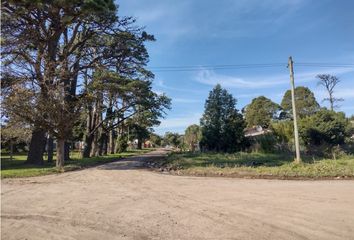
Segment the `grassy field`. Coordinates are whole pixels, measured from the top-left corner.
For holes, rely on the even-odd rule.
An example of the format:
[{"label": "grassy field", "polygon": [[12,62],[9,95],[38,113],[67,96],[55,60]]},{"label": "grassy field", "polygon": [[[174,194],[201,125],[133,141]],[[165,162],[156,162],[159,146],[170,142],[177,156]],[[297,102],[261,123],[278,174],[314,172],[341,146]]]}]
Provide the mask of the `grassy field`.
[{"label": "grassy field", "polygon": [[[45,161],[44,165],[40,166],[25,164],[26,154],[15,155],[13,160],[10,160],[9,155],[3,154],[1,156],[1,178],[26,177],[39,176],[48,174],[59,173],[59,170],[55,166],[55,155],[54,158],[54,163],[49,163]],[[153,149],[143,149],[141,150],[131,150],[122,153],[104,156],[89,158],[80,158],[78,152],[71,153],[71,160],[65,162],[65,165],[63,171],[70,171],[101,164],[114,161],[125,157],[137,155],[151,151]]]},{"label": "grassy field", "polygon": [[330,178],[354,178],[354,156],[348,156],[337,160],[327,159],[320,159],[314,160],[305,158],[302,163],[298,164],[293,163],[293,157],[285,155],[277,154],[249,153],[222,154],[214,153],[173,153],[167,158],[166,168],[173,171],[172,173],[183,175],[206,176],[248,177],[251,178],[269,178],[292,179],[305,179],[309,178],[313,179]]}]

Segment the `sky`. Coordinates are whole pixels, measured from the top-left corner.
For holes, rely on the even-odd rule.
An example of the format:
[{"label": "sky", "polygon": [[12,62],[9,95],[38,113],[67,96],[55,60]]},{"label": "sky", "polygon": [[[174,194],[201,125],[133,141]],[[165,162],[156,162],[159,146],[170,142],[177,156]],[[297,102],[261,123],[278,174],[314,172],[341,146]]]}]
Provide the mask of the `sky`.
[{"label": "sky", "polygon": [[[316,75],[324,73],[336,75],[341,81],[335,90],[335,96],[344,99],[337,110],[345,112],[349,116],[354,114],[354,67],[343,67],[332,64],[354,64],[354,1],[350,0],[222,0],[215,1],[196,0],[131,0],[118,2],[120,16],[135,16],[138,26],[145,26],[146,31],[155,36],[156,41],[146,45],[151,59],[147,67],[155,74],[153,89],[159,93],[164,93],[172,99],[172,109],[168,111],[160,126],[155,128],[156,133],[163,135],[167,131],[183,133],[186,127],[192,124],[198,124],[204,110],[204,105],[210,91],[218,82],[237,99],[236,109],[241,109],[254,98],[262,95],[280,104],[285,91],[290,88],[289,71],[287,64],[290,55],[294,58],[295,86],[305,86],[311,89],[320,105],[328,107],[328,103],[321,100],[327,96],[325,90],[317,85]],[[212,69],[204,66],[227,65],[241,65],[243,64],[275,64],[270,67],[254,68]],[[157,68],[166,66],[195,66],[192,71],[162,71]],[[332,63],[330,67],[301,66],[301,63]]]}]

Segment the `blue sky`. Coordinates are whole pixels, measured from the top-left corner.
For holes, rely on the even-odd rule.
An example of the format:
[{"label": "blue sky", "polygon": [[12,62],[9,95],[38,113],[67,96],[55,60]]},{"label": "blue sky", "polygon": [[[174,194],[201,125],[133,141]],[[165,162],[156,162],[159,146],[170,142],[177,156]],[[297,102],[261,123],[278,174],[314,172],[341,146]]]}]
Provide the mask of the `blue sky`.
[{"label": "blue sky", "polygon": [[174,66],[195,66],[233,64],[284,63],[284,65],[268,68],[256,68],[209,70],[201,67],[194,71],[176,72],[162,72],[154,71],[155,77],[153,87],[155,91],[165,93],[172,98],[172,109],[159,127],[155,128],[157,133],[164,134],[166,130],[182,133],[189,124],[198,123],[204,109],[204,102],[213,86],[219,83],[237,98],[237,108],[240,109],[251,102],[252,98],[263,95],[280,104],[284,92],[289,88],[289,72],[286,67],[289,55],[294,56],[295,84],[309,87],[314,93],[321,106],[328,106],[326,102],[321,102],[326,93],[317,85],[316,75],[322,73],[334,74],[342,80],[335,92],[336,96],[344,98],[339,109],[349,115],[354,114],[354,68],[333,67],[297,67],[296,62],[354,64],[354,1],[350,0],[222,0],[215,1],[189,0],[130,0],[119,2],[120,15],[136,16],[138,25],[146,26],[146,31],[155,35],[157,41],[147,45],[150,56],[149,67]]}]

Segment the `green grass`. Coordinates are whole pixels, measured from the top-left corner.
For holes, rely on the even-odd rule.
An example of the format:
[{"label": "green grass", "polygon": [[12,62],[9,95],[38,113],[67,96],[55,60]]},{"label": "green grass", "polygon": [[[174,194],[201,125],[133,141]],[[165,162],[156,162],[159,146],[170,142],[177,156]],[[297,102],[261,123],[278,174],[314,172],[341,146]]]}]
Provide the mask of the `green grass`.
[{"label": "green grass", "polygon": [[327,178],[354,178],[354,156],[347,156],[337,160],[329,159],[315,159],[305,158],[301,164],[293,163],[293,156],[278,154],[250,153],[220,154],[215,153],[172,153],[167,160],[167,167],[174,170],[175,173],[185,175],[208,176],[250,177],[253,178],[271,178],[294,179],[301,179],[312,178],[316,179]]},{"label": "green grass", "polygon": [[25,163],[27,156],[26,154],[20,154],[14,155],[13,161],[12,159],[11,161],[9,155],[5,154],[1,154],[1,178],[6,178],[27,177],[38,176],[75,170],[97,165],[114,161],[125,157],[137,155],[151,151],[153,149],[144,149],[140,150],[130,150],[126,152],[104,156],[89,158],[80,158],[78,152],[71,153],[71,160],[65,162],[64,170],[60,170],[55,167],[55,156],[53,163],[44,162],[44,165],[41,166],[26,164]]}]

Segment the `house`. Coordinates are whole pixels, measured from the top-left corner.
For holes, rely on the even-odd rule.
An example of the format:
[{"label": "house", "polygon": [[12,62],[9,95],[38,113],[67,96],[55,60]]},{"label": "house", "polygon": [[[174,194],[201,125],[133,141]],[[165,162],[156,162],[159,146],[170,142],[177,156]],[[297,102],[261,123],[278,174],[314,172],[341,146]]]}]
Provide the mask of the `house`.
[{"label": "house", "polygon": [[261,126],[253,126],[255,127],[245,129],[244,133],[245,135],[245,137],[253,137],[263,135],[271,132],[271,130],[262,128]]}]

